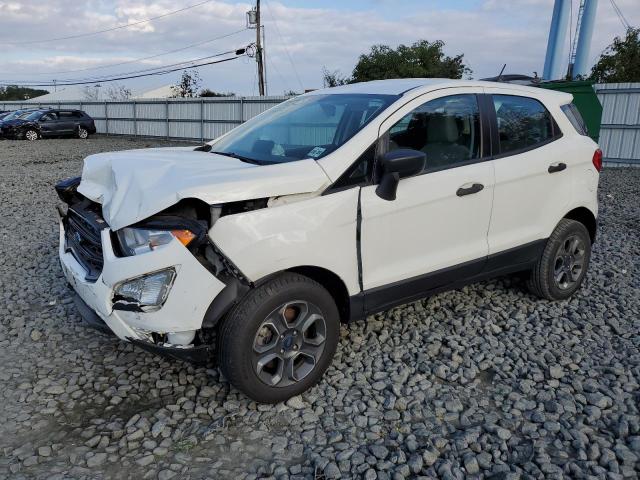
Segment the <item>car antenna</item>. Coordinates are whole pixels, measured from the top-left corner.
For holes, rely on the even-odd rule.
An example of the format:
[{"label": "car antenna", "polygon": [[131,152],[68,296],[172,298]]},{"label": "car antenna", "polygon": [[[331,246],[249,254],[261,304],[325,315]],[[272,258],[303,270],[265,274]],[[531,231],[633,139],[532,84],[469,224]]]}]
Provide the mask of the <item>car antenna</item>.
[{"label": "car antenna", "polygon": [[501,81],[501,78],[503,73],[505,69],[507,64],[505,63],[502,68],[498,76],[496,81],[499,82]]}]

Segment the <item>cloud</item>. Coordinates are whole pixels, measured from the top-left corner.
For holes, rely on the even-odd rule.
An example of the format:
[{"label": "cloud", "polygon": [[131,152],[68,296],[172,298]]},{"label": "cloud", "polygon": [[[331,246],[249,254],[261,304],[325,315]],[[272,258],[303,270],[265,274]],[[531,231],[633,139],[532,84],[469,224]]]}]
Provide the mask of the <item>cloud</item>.
[{"label": "cloud", "polygon": [[[360,54],[368,51],[372,44],[410,44],[420,39],[444,40],[447,55],[464,54],[476,78],[497,74],[506,62],[508,72],[531,74],[534,70],[541,73],[554,0],[484,0],[465,7],[456,2],[405,0],[400,8],[385,0],[358,1],[357,6],[317,1],[314,6],[292,6],[286,1],[265,0],[263,4],[263,22],[266,26],[267,68],[271,93],[279,94],[288,89],[315,88],[321,86],[322,67],[350,73]],[[84,38],[27,45],[8,45],[6,41],[26,41],[70,35],[110,28],[166,13],[197,1],[185,0],[178,4],[173,0],[62,0],[47,2],[36,0],[0,1],[0,38],[5,41],[0,67],[0,79],[47,78],[36,74],[105,65],[153,55],[241,29],[245,23],[245,14],[252,4],[218,0],[147,24]],[[249,31],[196,48],[157,58],[147,62],[59,76],[58,80],[124,72],[162,63],[172,63],[241,47],[255,40],[255,31]],[[249,58],[204,68],[199,71],[206,86],[213,89],[248,94],[256,92],[255,62]],[[616,35],[622,35],[624,31],[609,2],[600,1],[591,54],[593,61]],[[636,0],[616,0],[631,23],[640,24],[640,3]],[[175,82],[177,74],[132,81],[132,87],[153,86]]]}]

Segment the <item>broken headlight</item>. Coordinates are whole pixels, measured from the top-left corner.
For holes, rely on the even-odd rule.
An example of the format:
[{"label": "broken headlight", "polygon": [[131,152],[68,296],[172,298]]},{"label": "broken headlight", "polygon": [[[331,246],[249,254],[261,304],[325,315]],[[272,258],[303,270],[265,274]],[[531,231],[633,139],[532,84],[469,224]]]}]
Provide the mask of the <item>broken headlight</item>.
[{"label": "broken headlight", "polygon": [[185,229],[175,230],[161,230],[134,228],[123,228],[117,232],[118,239],[123,253],[128,256],[136,255],[152,251],[158,247],[168,244],[175,238],[186,246],[197,236],[189,230]]},{"label": "broken headlight", "polygon": [[160,308],[167,298],[176,274],[174,268],[170,268],[128,280],[117,285],[114,290],[114,308],[121,308],[125,305],[146,311],[150,311]]}]

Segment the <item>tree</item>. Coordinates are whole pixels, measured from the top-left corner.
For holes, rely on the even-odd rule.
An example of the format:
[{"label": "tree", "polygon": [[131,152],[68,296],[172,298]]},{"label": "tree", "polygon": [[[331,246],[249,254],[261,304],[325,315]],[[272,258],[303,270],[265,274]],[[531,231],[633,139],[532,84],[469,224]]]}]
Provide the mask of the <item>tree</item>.
[{"label": "tree", "polygon": [[45,90],[35,89],[13,85],[12,86],[0,87],[0,100],[9,101],[15,100],[19,101],[26,100],[37,97],[43,95],[50,93]]},{"label": "tree", "polygon": [[216,92],[208,88],[204,88],[206,89],[201,90],[199,94],[199,97],[234,97],[236,93],[232,92]]},{"label": "tree", "polygon": [[439,40],[432,42],[421,40],[409,46],[400,44],[396,50],[386,45],[375,45],[371,47],[371,52],[360,56],[358,62],[354,68],[351,81],[356,82],[395,78],[461,78],[465,74],[470,75],[473,71],[463,63],[463,54],[452,57],[446,56],[443,52],[444,42]]},{"label": "tree", "polygon": [[591,79],[601,83],[610,82],[640,82],[640,28],[629,28],[624,39],[616,37],[611,45],[609,45],[593,68],[591,74]]},{"label": "tree", "polygon": [[347,84],[351,82],[351,79],[347,77],[343,77],[339,70],[330,71],[325,67],[323,67],[323,86],[326,88],[330,87],[334,87]]},{"label": "tree", "polygon": [[112,85],[107,89],[106,96],[108,99],[113,101],[126,100],[130,99],[132,94],[131,90],[122,85],[116,84]]},{"label": "tree", "polygon": [[84,99],[90,101],[98,101],[100,98],[100,91],[101,85],[97,84],[89,87],[89,85],[83,87],[82,92],[83,90]]},{"label": "tree", "polygon": [[196,97],[199,90],[200,89],[201,79],[197,70],[190,71],[184,70],[179,80],[175,85],[171,86],[172,93],[174,98],[191,98]]}]

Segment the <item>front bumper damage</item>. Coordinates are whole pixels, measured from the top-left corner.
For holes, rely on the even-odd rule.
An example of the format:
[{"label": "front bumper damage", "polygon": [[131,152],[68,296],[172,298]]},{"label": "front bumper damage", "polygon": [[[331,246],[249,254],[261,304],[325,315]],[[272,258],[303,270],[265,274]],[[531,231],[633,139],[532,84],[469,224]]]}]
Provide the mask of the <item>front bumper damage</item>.
[{"label": "front bumper damage", "polygon": [[[112,333],[123,340],[128,341],[156,354],[184,360],[199,362],[205,361],[211,354],[210,347],[205,344],[176,345],[157,340],[159,336],[200,330],[207,310],[216,296],[227,286],[214,276],[179,242],[175,240],[151,252],[129,257],[119,257],[115,254],[109,228],[104,228],[100,233],[104,263],[101,274],[95,281],[86,280],[87,271],[67,246],[64,223],[60,220],[59,257],[64,275],[77,296],[76,303],[79,313],[89,325],[102,331]],[[176,273],[171,289],[162,307],[153,311],[137,311],[114,308],[114,288],[124,281],[166,268],[173,268]]]}]

